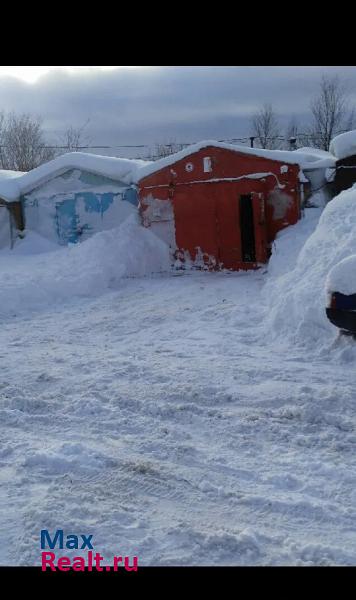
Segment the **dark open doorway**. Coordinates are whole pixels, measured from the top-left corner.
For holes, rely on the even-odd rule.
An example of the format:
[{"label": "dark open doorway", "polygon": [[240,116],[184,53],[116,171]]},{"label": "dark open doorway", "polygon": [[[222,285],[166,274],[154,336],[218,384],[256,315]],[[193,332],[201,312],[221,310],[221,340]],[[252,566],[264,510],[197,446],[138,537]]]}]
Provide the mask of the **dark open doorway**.
[{"label": "dark open doorway", "polygon": [[250,193],[245,195],[241,195],[239,204],[240,220],[241,244],[241,249],[242,261],[247,262],[255,262],[256,260],[255,240],[253,211],[252,198]]}]

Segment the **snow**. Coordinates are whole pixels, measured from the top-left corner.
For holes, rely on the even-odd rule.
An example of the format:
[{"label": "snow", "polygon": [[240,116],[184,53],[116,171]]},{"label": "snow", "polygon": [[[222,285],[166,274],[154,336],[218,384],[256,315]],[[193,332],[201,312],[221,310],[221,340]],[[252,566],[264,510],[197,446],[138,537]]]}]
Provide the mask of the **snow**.
[{"label": "snow", "polygon": [[325,172],[325,178],[327,182],[331,182],[335,180],[336,170],[335,166],[334,168],[327,168]]},{"label": "snow", "polygon": [[356,130],[352,130],[341,134],[337,136],[331,141],[329,150],[331,154],[332,154],[339,160],[356,154]]},{"label": "snow", "polygon": [[212,146],[267,158],[289,164],[299,164],[300,168],[323,169],[334,165],[335,159],[331,154],[311,148],[305,148],[305,152],[298,151],[286,151],[251,148],[241,145],[233,145],[211,140],[194,144],[174,154],[153,162],[149,161],[110,157],[77,152],[66,153],[26,173],[7,171],[0,172],[0,197],[8,202],[18,201],[20,195],[28,192],[70,169],[80,169],[121,181],[129,185],[138,182],[145,177],[167,166],[171,166],[177,161],[187,157],[203,148]]},{"label": "snow", "polygon": [[315,147],[300,147],[302,148],[298,148],[295,152],[309,155],[317,157],[316,158],[316,160],[323,159],[330,159],[334,161],[335,159],[333,155],[329,152]]},{"label": "snow", "polygon": [[51,179],[31,190],[26,196],[27,199],[47,199],[57,194],[73,194],[76,192],[90,191],[103,193],[112,191],[116,192],[126,186],[116,180],[104,180],[94,184],[82,180],[82,170],[74,169],[74,170],[66,171],[64,175],[51,176]]},{"label": "snow", "polygon": [[53,242],[33,231],[26,231],[21,234],[23,237],[17,239],[12,249],[6,248],[8,249],[1,252],[0,261],[6,256],[6,261],[11,261],[13,256],[21,255],[25,256],[58,250],[58,244]]},{"label": "snow", "polygon": [[113,555],[138,555],[140,565],[354,565],[356,560],[356,483],[355,342],[343,337],[323,318],[326,272],[348,254],[356,254],[356,189],[342,193],[324,208],[305,209],[305,219],[279,233],[268,268],[253,272],[169,272],[168,247],[131,218],[118,230],[100,233],[77,246],[51,251],[34,235],[17,242],[13,253],[0,251],[1,374],[0,379],[0,499],[0,564],[40,565],[39,530],[92,534],[95,547],[110,563]]},{"label": "snow", "polygon": [[130,184],[136,179],[136,173],[142,166],[152,164],[148,161],[109,157],[78,152],[71,152],[60,156],[16,178],[7,178],[2,181],[0,177],[0,197],[9,202],[18,200],[21,194],[28,192],[52,178],[70,169],[79,169],[84,170]]},{"label": "snow", "polygon": [[135,173],[135,181],[137,182],[157,171],[173,164],[204,148],[211,147],[215,147],[266,158],[290,164],[298,164],[301,168],[310,167],[314,169],[334,166],[335,160],[330,154],[329,157],[322,157],[314,152],[308,152],[272,150],[253,148],[235,144],[233,145],[212,140],[206,140],[189,146],[182,150],[172,155],[165,157],[146,166],[141,166]]},{"label": "snow", "polygon": [[[118,285],[123,277],[140,276],[170,270],[170,264],[168,247],[148,230],[139,225],[137,215],[131,215],[120,227],[98,233],[81,244],[75,244],[60,249],[53,243],[32,232],[22,240],[18,240],[13,251],[1,252],[0,257],[0,317],[5,318],[20,314],[25,310],[33,310],[64,302],[74,297],[88,297],[99,294]],[[17,260],[20,254],[23,260]]]},{"label": "snow", "polygon": [[[327,304],[326,283],[329,271],[343,259],[356,253],[356,185],[352,188],[341,193],[328,203],[322,212],[322,207],[307,210],[307,218],[280,233],[275,243],[275,249],[268,268],[270,277],[265,286],[264,296],[269,308],[269,315],[267,321],[269,334],[273,340],[287,340],[291,343],[306,346],[322,353],[334,337],[336,329],[326,318],[325,309]],[[315,228],[315,220],[319,221]]]},{"label": "snow", "polygon": [[326,289],[328,293],[336,291],[346,295],[356,294],[356,254],[349,256],[338,263],[332,268],[327,277],[326,284]]},{"label": "snow", "polygon": [[19,171],[7,170],[0,170],[0,181],[3,180],[11,179],[15,178],[20,177],[25,174],[24,173],[24,172]]},{"label": "snow", "polygon": [[295,150],[295,153],[299,153],[304,156],[315,157],[309,162],[305,162],[303,168],[304,182],[309,181],[311,184],[311,192],[318,190],[322,187],[324,187],[326,183],[333,181],[335,174],[335,170],[336,158],[329,152],[318,148],[308,147],[303,147]]},{"label": "snow", "polygon": [[300,170],[299,175],[299,182],[304,183],[308,183],[309,181],[309,179],[307,179],[302,170],[301,172]]}]

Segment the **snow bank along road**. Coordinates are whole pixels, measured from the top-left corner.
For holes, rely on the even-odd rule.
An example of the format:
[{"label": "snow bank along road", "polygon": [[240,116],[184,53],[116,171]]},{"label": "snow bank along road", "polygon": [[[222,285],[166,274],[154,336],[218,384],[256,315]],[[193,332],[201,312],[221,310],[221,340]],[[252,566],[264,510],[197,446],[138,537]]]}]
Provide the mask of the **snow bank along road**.
[{"label": "snow bank along road", "polygon": [[[139,565],[356,564],[356,474],[355,361],[350,340],[335,339],[328,352],[312,355],[299,348],[271,344],[264,328],[264,307],[259,297],[265,274],[261,273],[204,273],[122,280],[120,288],[95,298],[83,298],[2,320],[1,330],[0,564],[40,564],[39,530],[94,534],[95,549],[107,558],[119,554],[139,556]],[[333,361],[334,345],[344,344],[344,360]]]}]

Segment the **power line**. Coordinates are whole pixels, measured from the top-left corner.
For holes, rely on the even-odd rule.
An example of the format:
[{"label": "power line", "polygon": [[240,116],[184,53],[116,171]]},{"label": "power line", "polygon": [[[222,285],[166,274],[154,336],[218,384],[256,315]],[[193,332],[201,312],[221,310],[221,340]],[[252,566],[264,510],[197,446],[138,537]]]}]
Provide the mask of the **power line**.
[{"label": "power line", "polygon": [[[197,143],[196,141],[190,142],[174,142],[170,143],[138,144],[108,145],[89,145],[89,144],[78,146],[71,148],[66,145],[49,145],[45,144],[38,147],[44,149],[75,151],[86,150],[106,150],[129,149],[149,149],[151,152],[156,147],[171,149],[174,148],[178,151],[184,148]],[[261,136],[256,135],[252,136],[243,136],[226,139],[219,139],[218,142],[223,143],[247,143],[255,139],[261,141],[261,137],[265,141],[288,141],[290,137],[281,135],[275,136]],[[298,132],[292,137],[297,138],[305,138],[323,139],[323,134],[313,134],[306,132]],[[347,129],[335,132],[335,136],[350,130]],[[152,159],[161,158],[162,154],[149,156]],[[0,149],[6,148],[9,146],[5,144],[0,144]]]},{"label": "power line", "polygon": [[[195,141],[191,142],[181,142],[150,144],[136,144],[114,145],[87,145],[75,146],[76,149],[108,149],[131,148],[151,148],[156,145],[169,148],[170,147],[188,146],[199,143]],[[290,138],[287,136],[280,135],[276,136],[260,136],[256,135],[254,136],[249,136],[216,140],[219,142],[245,142],[250,141],[251,137],[258,139],[262,138],[269,141],[275,140],[286,141]],[[300,132],[291,137],[305,137],[324,138],[323,134],[318,134],[304,133]],[[49,145],[45,144],[38,147],[40,148],[59,149],[71,149],[66,145]],[[334,136],[349,131],[348,129],[335,132]],[[7,145],[0,144],[0,148],[5,148],[9,146]]]}]

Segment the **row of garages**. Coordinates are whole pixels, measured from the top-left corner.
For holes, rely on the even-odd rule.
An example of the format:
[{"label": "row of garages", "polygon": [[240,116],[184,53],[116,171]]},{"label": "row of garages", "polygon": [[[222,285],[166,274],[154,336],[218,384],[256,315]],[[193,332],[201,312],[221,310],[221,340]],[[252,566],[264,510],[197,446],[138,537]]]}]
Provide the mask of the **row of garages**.
[{"label": "row of garages", "polygon": [[143,226],[148,227],[169,245],[173,263],[184,265],[188,263],[197,267],[237,269],[254,268],[267,261],[277,232],[289,225],[295,224],[302,215],[303,206],[312,189],[321,186],[328,188],[328,172],[335,169],[335,158],[331,154],[305,149],[301,151],[274,151],[254,149],[214,142],[202,142],[154,163],[76,153],[66,154],[28,173],[0,179],[0,246],[14,245],[18,232],[34,231],[59,245],[75,244],[100,231],[117,227],[132,213],[139,211]]}]

